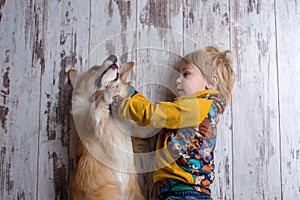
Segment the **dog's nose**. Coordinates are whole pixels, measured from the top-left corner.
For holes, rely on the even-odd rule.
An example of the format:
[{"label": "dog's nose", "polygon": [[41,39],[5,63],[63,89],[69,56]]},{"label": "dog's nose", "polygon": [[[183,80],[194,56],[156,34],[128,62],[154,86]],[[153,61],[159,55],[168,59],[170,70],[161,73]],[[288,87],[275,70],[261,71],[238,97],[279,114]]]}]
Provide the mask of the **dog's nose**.
[{"label": "dog's nose", "polygon": [[111,55],[106,59],[112,61],[114,63],[118,62],[117,61],[117,57],[115,55]]}]

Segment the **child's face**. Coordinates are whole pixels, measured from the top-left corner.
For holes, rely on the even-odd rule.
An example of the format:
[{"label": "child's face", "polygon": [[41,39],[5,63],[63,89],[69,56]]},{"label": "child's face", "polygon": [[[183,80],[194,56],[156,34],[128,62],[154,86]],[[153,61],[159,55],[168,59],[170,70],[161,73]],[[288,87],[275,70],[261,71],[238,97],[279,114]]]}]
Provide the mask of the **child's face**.
[{"label": "child's face", "polygon": [[177,89],[179,96],[184,96],[196,93],[202,91],[206,89],[208,85],[206,80],[199,69],[199,68],[194,65],[190,63],[182,62],[180,66],[180,75],[178,79],[176,81],[177,85]]}]

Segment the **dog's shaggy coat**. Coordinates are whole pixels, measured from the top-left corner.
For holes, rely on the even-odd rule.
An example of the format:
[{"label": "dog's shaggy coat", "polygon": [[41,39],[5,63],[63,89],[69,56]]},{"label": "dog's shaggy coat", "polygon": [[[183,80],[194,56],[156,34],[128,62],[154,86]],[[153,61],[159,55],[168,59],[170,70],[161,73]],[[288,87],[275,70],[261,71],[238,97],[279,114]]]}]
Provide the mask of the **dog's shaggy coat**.
[{"label": "dog's shaggy coat", "polygon": [[117,57],[111,56],[104,61],[103,66],[97,66],[90,69],[85,73],[80,73],[73,69],[68,72],[70,82],[73,87],[72,108],[72,113],[73,117],[79,137],[77,151],[77,165],[71,181],[70,196],[72,200],[144,200],[138,183],[134,163],[132,144],[130,133],[124,133],[118,125],[118,119],[113,117],[110,112],[109,105],[112,103],[113,97],[117,94],[125,98],[130,95],[127,83],[125,81],[130,73],[134,65],[132,62],[126,63],[119,69],[119,74],[115,63]]}]

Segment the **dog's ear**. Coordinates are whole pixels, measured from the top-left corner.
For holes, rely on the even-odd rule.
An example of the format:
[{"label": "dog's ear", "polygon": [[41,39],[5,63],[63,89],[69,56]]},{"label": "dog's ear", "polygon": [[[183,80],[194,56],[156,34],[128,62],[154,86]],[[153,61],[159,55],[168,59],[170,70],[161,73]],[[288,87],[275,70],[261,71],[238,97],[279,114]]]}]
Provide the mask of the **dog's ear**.
[{"label": "dog's ear", "polygon": [[121,66],[119,71],[120,75],[120,77],[121,81],[126,82],[130,82],[130,76],[129,76],[134,66],[134,62],[127,62],[125,63]]},{"label": "dog's ear", "polygon": [[71,69],[67,72],[68,74],[68,78],[72,86],[73,88],[75,83],[75,82],[77,74],[78,74],[78,70],[76,69]]}]

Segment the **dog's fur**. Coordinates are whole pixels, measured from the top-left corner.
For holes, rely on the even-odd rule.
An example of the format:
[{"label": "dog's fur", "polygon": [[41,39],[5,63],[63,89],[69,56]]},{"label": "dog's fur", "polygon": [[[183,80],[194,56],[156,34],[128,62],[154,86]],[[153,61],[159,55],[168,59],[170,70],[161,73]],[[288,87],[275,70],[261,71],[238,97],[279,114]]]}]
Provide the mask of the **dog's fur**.
[{"label": "dog's fur", "polygon": [[116,57],[109,56],[101,66],[97,66],[90,69],[85,73],[80,74],[77,70],[73,69],[68,72],[70,82],[73,87],[72,108],[72,113],[79,137],[77,151],[77,165],[71,181],[70,197],[74,200],[140,200],[144,199],[137,181],[137,174],[133,173],[135,169],[133,155],[132,143],[130,134],[124,134],[118,125],[117,119],[112,116],[108,107],[112,103],[113,97],[117,94],[125,98],[130,95],[127,83],[125,81],[129,75],[134,65],[132,62],[126,63],[119,69],[119,75],[117,74],[118,69],[110,67],[116,63]]}]

